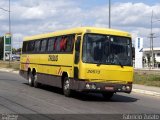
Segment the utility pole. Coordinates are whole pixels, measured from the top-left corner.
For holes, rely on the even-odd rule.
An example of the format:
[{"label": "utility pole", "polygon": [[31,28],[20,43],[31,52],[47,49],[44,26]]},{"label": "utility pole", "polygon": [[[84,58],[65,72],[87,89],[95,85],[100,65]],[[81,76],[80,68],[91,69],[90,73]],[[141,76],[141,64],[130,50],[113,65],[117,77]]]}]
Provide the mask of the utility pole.
[{"label": "utility pole", "polygon": [[154,59],[153,46],[153,38],[155,38],[154,35],[152,28],[153,30],[153,11],[152,9],[151,20],[151,27],[150,40],[150,47],[151,61],[151,67],[149,67],[153,69],[154,67]]},{"label": "utility pole", "polygon": [[11,34],[11,22],[10,11],[11,13],[10,8],[10,0],[9,1],[9,34]]},{"label": "utility pole", "polygon": [[153,39],[157,37],[154,36],[153,29],[153,23],[156,22],[160,21],[160,19],[153,21],[153,11],[152,9],[151,22],[151,27],[150,40],[150,55],[152,59],[151,58],[151,63],[150,68],[154,68],[154,58],[155,58],[154,53],[153,46],[154,48]]},{"label": "utility pole", "polygon": [[[11,14],[10,7],[10,0],[8,0],[8,10],[1,7],[0,8],[2,10],[8,12],[8,29],[9,27],[8,31],[9,33],[8,34],[10,35],[10,39],[11,39],[12,35],[11,34],[11,21],[10,12]],[[9,67],[10,65],[10,60],[12,59],[10,59],[12,55],[12,41],[11,43],[11,51],[9,53]],[[10,41],[11,41],[12,40],[10,40]],[[5,41],[4,42],[5,44]],[[5,47],[5,46],[4,45],[4,47]]]},{"label": "utility pole", "polygon": [[[8,1],[9,3],[9,7],[8,5],[9,9],[8,11],[9,13],[9,33],[11,36],[12,38],[11,31],[11,22],[10,11],[11,13],[10,8],[10,0]],[[9,54],[9,65],[10,67],[10,63],[12,56],[12,41],[11,43],[11,50]],[[10,39],[12,39],[11,37]]]},{"label": "utility pole", "polygon": [[108,25],[110,29],[111,27],[111,0],[109,0],[109,25]]},{"label": "utility pole", "polygon": [[154,66],[154,54],[153,43],[153,39],[157,37],[154,36],[154,33],[151,33],[150,36],[150,51],[151,61],[150,68],[152,68],[153,70]]}]

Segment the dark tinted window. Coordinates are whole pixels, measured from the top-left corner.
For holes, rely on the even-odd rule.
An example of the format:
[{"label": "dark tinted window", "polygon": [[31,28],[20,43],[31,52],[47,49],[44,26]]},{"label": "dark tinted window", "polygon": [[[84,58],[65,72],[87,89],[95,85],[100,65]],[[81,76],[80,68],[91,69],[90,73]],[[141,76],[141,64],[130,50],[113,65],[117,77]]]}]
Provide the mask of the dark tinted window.
[{"label": "dark tinted window", "polygon": [[160,53],[157,53],[158,58],[160,55]]},{"label": "dark tinted window", "polygon": [[54,44],[56,39],[54,38],[50,38],[48,41],[48,51],[54,51],[55,49]]},{"label": "dark tinted window", "polygon": [[48,51],[49,52],[72,52],[73,50],[74,43],[75,37],[75,35],[64,35],[66,36],[61,36],[50,38],[48,38],[41,40],[24,41],[23,44],[22,52],[23,52],[32,53],[30,52],[38,53],[43,52],[43,53]]},{"label": "dark tinted window", "polygon": [[32,41],[29,41],[27,47],[27,52],[33,52],[34,50],[34,43],[36,42]]},{"label": "dark tinted window", "polygon": [[55,43],[55,48],[56,52],[59,52],[60,50],[60,44],[62,37],[57,37]]},{"label": "dark tinted window", "polygon": [[74,35],[70,35],[68,36],[67,37],[66,48],[66,52],[71,52],[73,49],[75,38],[75,36]]},{"label": "dark tinted window", "polygon": [[65,36],[64,35],[60,41],[60,51],[63,52],[66,50],[67,37]]},{"label": "dark tinted window", "polygon": [[46,51],[47,39],[45,39],[41,41],[41,49],[40,50],[41,52],[45,52]]},{"label": "dark tinted window", "polygon": [[35,52],[39,52],[40,46],[40,40],[36,41],[35,40],[35,45],[34,50]]},{"label": "dark tinted window", "polygon": [[23,42],[23,46],[22,51],[23,53],[27,51],[27,42]]}]

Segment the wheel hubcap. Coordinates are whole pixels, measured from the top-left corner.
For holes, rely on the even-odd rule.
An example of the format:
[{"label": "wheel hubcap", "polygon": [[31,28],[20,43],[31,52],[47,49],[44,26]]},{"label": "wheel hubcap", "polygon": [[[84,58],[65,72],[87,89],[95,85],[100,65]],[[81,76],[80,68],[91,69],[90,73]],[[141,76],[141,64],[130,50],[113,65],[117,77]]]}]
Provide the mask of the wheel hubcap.
[{"label": "wheel hubcap", "polygon": [[69,89],[69,80],[66,80],[65,84],[64,85],[64,89],[67,90]]},{"label": "wheel hubcap", "polygon": [[29,84],[31,84],[31,77],[29,75]]},{"label": "wheel hubcap", "polygon": [[34,78],[34,82],[37,82],[37,75],[35,75]]}]

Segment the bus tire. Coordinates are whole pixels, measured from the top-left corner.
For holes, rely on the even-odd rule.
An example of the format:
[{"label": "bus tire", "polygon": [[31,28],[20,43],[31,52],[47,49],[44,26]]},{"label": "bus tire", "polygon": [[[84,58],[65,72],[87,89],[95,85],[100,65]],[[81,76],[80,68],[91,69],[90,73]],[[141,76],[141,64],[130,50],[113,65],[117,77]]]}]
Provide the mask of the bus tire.
[{"label": "bus tire", "polygon": [[38,88],[39,86],[39,84],[37,80],[37,75],[35,75],[37,74],[33,75],[33,83],[35,84],[33,84],[35,88]]},{"label": "bus tire", "polygon": [[64,77],[63,86],[63,93],[66,97],[70,97],[72,93],[72,90],[70,88],[70,79],[68,77]]},{"label": "bus tire", "polygon": [[33,74],[32,76],[31,72],[29,72],[28,77],[28,82],[29,86],[33,87]]},{"label": "bus tire", "polygon": [[105,100],[109,100],[113,97],[114,93],[115,92],[104,92],[106,93],[102,93],[103,97]]}]

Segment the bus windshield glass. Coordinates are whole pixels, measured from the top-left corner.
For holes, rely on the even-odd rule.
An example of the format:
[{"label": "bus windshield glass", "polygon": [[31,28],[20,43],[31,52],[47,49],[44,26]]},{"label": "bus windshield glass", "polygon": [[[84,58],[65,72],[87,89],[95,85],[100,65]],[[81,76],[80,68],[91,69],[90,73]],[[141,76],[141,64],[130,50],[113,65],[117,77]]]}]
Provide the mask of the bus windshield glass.
[{"label": "bus windshield glass", "polygon": [[132,52],[131,42],[131,38],[127,37],[117,36],[110,35],[92,34],[85,34],[83,44],[83,50],[82,61],[85,63],[102,64],[115,65],[128,66],[132,66],[132,57],[131,50]]}]

